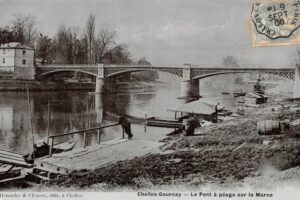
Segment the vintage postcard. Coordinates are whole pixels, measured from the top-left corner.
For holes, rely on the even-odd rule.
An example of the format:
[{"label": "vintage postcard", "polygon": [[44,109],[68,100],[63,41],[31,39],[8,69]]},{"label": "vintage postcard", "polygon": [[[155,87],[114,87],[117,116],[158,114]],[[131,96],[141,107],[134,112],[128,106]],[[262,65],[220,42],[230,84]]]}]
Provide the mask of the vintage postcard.
[{"label": "vintage postcard", "polygon": [[0,0],[0,200],[41,200],[45,199],[68,200],[131,199],[178,199],[283,200],[299,200],[300,169],[300,49],[297,45],[300,40],[300,1],[295,0],[110,0]]}]

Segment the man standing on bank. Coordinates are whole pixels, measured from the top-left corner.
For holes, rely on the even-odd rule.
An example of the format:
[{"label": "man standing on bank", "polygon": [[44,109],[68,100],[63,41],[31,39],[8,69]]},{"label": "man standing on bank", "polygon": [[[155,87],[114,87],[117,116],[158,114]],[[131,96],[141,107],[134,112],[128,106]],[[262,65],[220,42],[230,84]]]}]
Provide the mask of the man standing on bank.
[{"label": "man standing on bank", "polygon": [[131,131],[131,124],[123,115],[119,115],[119,123],[122,127],[123,131],[125,131],[125,132],[128,136],[129,140],[130,139],[134,136],[133,135]]}]

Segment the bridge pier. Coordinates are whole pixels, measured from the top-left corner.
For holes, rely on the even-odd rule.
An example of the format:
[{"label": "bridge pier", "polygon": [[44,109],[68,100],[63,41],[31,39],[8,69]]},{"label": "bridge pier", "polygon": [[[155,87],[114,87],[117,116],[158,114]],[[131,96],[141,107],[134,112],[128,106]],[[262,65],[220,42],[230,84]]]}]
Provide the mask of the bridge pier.
[{"label": "bridge pier", "polygon": [[300,99],[300,65],[296,65],[295,72],[294,86],[293,97],[295,99]]},{"label": "bridge pier", "polygon": [[99,94],[95,94],[95,105],[96,117],[96,121],[97,125],[101,125],[103,122],[103,100],[102,95],[98,93]]},{"label": "bridge pier", "polygon": [[107,94],[116,93],[117,87],[116,83],[116,79],[114,78],[103,78],[97,77],[96,80],[95,93],[98,94]]},{"label": "bridge pier", "polygon": [[183,79],[181,83],[181,87],[180,96],[179,98],[187,99],[190,98],[198,98],[200,97],[199,86],[199,79],[192,79],[191,72],[191,64],[184,64],[183,69]]},{"label": "bridge pier", "polygon": [[178,98],[198,98],[200,97],[199,84],[199,79],[194,79],[190,80],[185,80],[181,82],[181,86],[180,97]]}]

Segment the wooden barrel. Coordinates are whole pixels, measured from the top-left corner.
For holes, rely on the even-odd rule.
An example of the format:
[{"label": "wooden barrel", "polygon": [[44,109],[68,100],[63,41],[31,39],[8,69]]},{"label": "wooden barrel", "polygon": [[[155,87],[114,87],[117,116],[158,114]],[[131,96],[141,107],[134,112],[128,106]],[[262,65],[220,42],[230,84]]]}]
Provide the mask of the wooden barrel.
[{"label": "wooden barrel", "polygon": [[279,121],[273,120],[262,120],[257,123],[257,131],[259,135],[274,135],[281,134],[281,126]]},{"label": "wooden barrel", "polygon": [[199,122],[196,118],[192,117],[191,117],[187,119],[183,119],[182,124],[182,128],[185,135],[193,135],[194,133],[195,128],[198,126],[199,126]]},{"label": "wooden barrel", "polygon": [[182,122],[182,128],[184,132],[189,128],[188,119],[183,119]]}]

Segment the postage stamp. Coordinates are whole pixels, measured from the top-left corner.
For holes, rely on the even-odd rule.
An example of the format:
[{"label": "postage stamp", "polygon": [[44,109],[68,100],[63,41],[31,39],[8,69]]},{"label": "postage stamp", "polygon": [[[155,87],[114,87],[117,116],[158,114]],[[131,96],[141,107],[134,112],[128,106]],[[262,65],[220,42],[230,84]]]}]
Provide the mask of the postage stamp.
[{"label": "postage stamp", "polygon": [[281,45],[300,44],[300,33],[299,29],[300,23],[300,0],[265,0],[267,1],[253,2],[252,5],[252,11],[251,15],[252,27],[252,44],[254,47],[273,46]]}]

